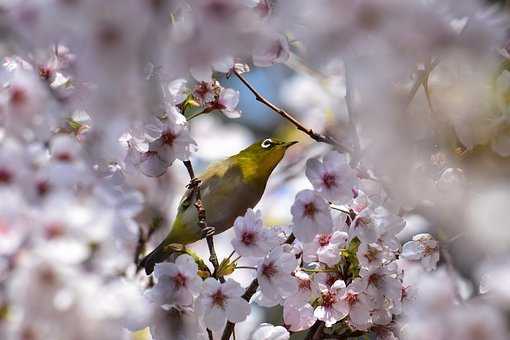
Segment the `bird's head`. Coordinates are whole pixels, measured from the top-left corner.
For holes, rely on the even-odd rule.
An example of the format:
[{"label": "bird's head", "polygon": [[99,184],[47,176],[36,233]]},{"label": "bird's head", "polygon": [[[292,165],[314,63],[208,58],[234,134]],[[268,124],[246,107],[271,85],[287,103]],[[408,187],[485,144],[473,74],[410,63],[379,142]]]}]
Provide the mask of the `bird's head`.
[{"label": "bird's head", "polygon": [[281,141],[274,138],[267,138],[258,141],[248,147],[235,156],[243,167],[250,167],[255,176],[269,176],[273,170],[283,158],[287,149],[291,146],[297,143],[296,141],[288,142]]}]

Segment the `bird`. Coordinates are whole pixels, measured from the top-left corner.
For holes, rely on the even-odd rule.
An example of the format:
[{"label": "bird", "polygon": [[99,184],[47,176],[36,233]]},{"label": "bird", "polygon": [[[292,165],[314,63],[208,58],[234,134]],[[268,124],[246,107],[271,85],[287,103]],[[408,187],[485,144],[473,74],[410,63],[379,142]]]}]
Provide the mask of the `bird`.
[{"label": "bird", "polygon": [[[296,141],[286,142],[272,138],[268,138],[258,141],[225,160],[214,163],[207,168],[203,174],[198,177],[200,194],[203,207],[205,209],[207,225],[213,228],[216,235],[232,227],[236,218],[245,214],[248,209],[254,207],[260,200],[263,194],[270,175],[283,158],[288,148],[298,142]],[[194,203],[196,202],[196,190],[190,187],[184,194],[179,204],[176,216],[169,232],[165,238],[153,251],[143,258],[138,267],[143,268],[148,276],[152,273],[156,264],[165,261],[174,251],[169,245],[175,244],[186,245],[197,241],[205,237],[204,232],[199,225],[198,213]]]}]

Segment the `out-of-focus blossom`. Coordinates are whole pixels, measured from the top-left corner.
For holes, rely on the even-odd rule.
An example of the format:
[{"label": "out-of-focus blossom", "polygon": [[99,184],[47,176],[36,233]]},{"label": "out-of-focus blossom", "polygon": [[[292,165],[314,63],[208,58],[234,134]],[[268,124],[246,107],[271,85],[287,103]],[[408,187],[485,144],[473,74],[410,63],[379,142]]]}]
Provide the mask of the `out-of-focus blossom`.
[{"label": "out-of-focus blossom", "polygon": [[290,55],[289,45],[286,37],[282,36],[277,36],[269,38],[265,41],[262,42],[260,46],[257,46],[253,53],[253,62],[255,66],[266,67],[270,66],[276,63],[281,63],[286,62]]},{"label": "out-of-focus blossom", "polygon": [[425,233],[426,234],[419,234],[414,236],[412,240],[404,244],[400,256],[404,259],[415,261],[420,261],[423,266],[427,271],[431,271],[435,269],[438,261],[439,261],[439,245],[437,241],[429,234]]}]

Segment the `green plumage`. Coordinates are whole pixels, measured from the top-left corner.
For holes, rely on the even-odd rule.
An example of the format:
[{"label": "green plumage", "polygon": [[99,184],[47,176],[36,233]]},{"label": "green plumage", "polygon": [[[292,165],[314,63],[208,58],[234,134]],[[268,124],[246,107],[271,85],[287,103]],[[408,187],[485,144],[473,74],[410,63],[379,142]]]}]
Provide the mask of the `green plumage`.
[{"label": "green plumage", "polygon": [[[201,182],[199,187],[203,204],[206,211],[208,225],[213,226],[218,234],[231,227],[238,216],[244,215],[247,209],[255,206],[262,197],[269,177],[274,169],[282,159],[288,147],[296,142],[285,143],[274,139],[266,139],[257,142],[237,154],[210,166],[206,170],[199,178]],[[197,210],[194,205],[196,198],[189,189],[181,200],[176,217],[169,233],[163,242],[152,252],[143,259],[140,266],[144,267],[147,274],[152,273],[155,264],[163,261],[170,256],[171,252],[167,246],[175,243],[185,245],[200,240],[203,236],[202,231],[199,227]]]}]

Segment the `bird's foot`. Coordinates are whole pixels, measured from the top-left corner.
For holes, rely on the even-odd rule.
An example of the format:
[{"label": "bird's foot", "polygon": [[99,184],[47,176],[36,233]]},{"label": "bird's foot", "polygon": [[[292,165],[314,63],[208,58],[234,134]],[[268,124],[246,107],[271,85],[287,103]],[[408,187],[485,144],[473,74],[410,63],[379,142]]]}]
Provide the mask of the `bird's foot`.
[{"label": "bird's foot", "polygon": [[196,178],[191,179],[189,183],[186,187],[189,189],[197,188],[200,185],[201,181],[201,180],[195,177]]},{"label": "bird's foot", "polygon": [[207,226],[202,229],[202,237],[205,238],[211,236],[213,236],[216,232],[215,227],[211,226]]}]

